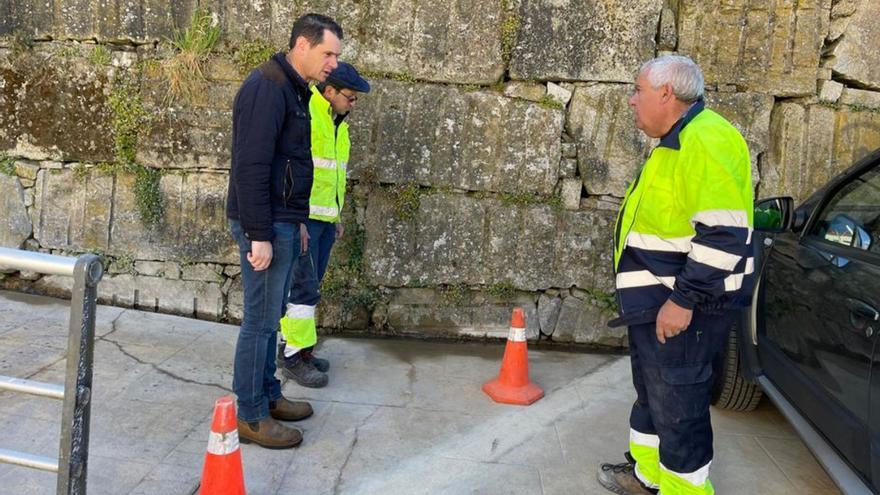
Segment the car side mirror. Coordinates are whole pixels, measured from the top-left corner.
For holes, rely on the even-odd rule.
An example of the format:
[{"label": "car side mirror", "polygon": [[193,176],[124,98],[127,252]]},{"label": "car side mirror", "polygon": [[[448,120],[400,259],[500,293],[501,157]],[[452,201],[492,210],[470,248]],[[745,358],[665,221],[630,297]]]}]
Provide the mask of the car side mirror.
[{"label": "car side mirror", "polygon": [[756,203],[754,210],[754,227],[757,231],[769,233],[778,233],[785,232],[792,229],[794,216],[794,200],[790,197],[775,197],[761,200]]}]

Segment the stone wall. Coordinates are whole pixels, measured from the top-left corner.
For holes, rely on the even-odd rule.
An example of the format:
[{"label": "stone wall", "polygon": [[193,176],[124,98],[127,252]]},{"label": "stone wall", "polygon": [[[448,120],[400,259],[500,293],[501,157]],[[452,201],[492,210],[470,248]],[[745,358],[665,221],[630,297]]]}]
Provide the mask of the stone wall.
[{"label": "stone wall", "polygon": [[[525,307],[531,338],[607,346],[625,345],[623,332],[605,327],[615,308],[611,275],[610,236],[621,195],[654,144],[635,128],[627,102],[639,64],[658,54],[676,52],[694,57],[706,74],[708,104],[733,122],[749,142],[757,196],[788,194],[800,199],[880,144],[880,53],[873,42],[880,34],[880,4],[867,0],[782,0],[774,2],[678,0],[476,0],[470,3],[417,0],[343,0],[339,2],[238,0],[119,1],[16,0],[0,7],[0,245],[54,253],[97,252],[106,260],[108,274],[100,287],[100,299],[111,304],[237,322],[242,310],[239,258],[227,230],[224,206],[229,164],[232,98],[248,70],[286,42],[291,23],[302,12],[325,9],[347,30],[343,56],[369,75],[375,91],[361,99],[351,118],[353,144],[345,240],[335,248],[318,317],[324,330],[448,337],[504,337],[511,306]],[[197,60],[206,80],[195,79],[188,97],[170,95],[182,49],[168,42],[190,24],[198,7],[209,12],[222,37],[211,53]],[[0,284],[52,294],[68,293],[70,280],[27,273],[5,273]]]}]

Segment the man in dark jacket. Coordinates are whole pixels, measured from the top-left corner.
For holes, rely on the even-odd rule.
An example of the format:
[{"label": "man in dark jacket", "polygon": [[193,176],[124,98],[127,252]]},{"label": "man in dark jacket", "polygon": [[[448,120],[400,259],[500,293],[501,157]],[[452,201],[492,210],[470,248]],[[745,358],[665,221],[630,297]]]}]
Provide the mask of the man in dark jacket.
[{"label": "man in dark jacket", "polygon": [[234,358],[233,388],[238,400],[238,430],[242,443],[253,442],[268,448],[291,448],[302,442],[302,431],[281,425],[277,420],[293,421],[309,417],[313,411],[309,403],[289,401],[282,396],[275,363],[276,335],[290,286],[293,262],[309,241],[304,228],[309,216],[309,199],[313,177],[313,166],[310,148],[309,82],[323,82],[336,65],[344,32],[335,21],[323,15],[308,14],[297,19],[293,26],[287,53],[279,53],[253,71],[243,83],[234,101],[232,159],[227,205],[227,214],[233,236],[239,248],[242,274],[244,312]]}]

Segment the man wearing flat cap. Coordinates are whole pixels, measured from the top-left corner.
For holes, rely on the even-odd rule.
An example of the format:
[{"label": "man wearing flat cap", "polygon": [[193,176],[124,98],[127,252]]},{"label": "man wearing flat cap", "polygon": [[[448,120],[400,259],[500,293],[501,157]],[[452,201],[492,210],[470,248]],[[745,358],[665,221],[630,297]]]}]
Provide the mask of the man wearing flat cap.
[{"label": "man wearing flat cap", "polygon": [[284,375],[307,387],[318,388],[325,386],[328,380],[329,361],[311,355],[316,341],[315,307],[320,300],[319,286],[327,267],[333,243],[342,237],[344,229],[340,217],[343,206],[346,186],[346,174],[350,145],[348,124],[345,119],[356,103],[359,93],[369,93],[370,84],[361,77],[352,65],[339,61],[337,66],[324,81],[313,87],[310,101],[312,158],[314,165],[314,178],[309,203],[309,219],[307,223],[308,251],[301,254],[294,267],[293,281],[285,315],[281,320],[282,341],[279,351],[279,364]]}]

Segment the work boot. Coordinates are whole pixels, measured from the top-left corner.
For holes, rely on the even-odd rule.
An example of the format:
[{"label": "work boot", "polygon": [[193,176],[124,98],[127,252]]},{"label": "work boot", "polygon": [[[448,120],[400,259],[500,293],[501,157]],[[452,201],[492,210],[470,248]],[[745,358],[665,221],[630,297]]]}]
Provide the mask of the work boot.
[{"label": "work boot", "polygon": [[283,425],[271,417],[268,417],[256,422],[249,422],[238,419],[237,424],[240,442],[244,444],[254,443],[268,449],[286,449],[298,446],[303,441],[302,433],[299,429],[287,427]]},{"label": "work boot", "polygon": [[635,463],[628,451],[626,454],[627,462],[618,464],[605,463],[601,464],[597,475],[597,479],[602,486],[611,491],[620,495],[650,495],[657,494],[659,490],[646,487],[634,474]]},{"label": "work boot", "polygon": [[269,408],[270,416],[278,420],[285,421],[296,421],[308,418],[313,414],[313,410],[310,404],[304,401],[291,401],[282,396],[276,401],[269,401]]},{"label": "work boot", "polygon": [[301,351],[302,359],[309,363],[319,371],[323,373],[327,373],[330,367],[330,362],[326,359],[315,357],[311,351]]},{"label": "work boot", "polygon": [[282,370],[283,375],[295,381],[302,386],[312,388],[321,388],[327,385],[328,381],[328,376],[318,370],[299,356],[296,355],[290,358],[285,358]]}]

